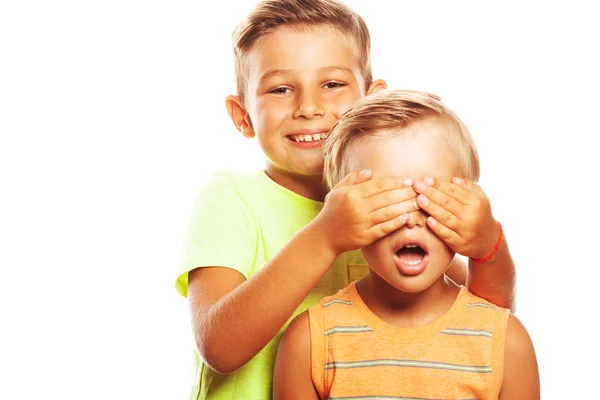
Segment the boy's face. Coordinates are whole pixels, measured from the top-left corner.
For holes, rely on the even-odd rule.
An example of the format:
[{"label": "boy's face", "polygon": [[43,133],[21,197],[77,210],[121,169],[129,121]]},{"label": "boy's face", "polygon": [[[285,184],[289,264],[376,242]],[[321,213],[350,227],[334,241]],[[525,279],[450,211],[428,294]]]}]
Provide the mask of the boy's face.
[{"label": "boy's face", "polygon": [[281,27],[258,41],[248,56],[248,75],[245,117],[248,128],[246,136],[256,136],[260,146],[267,157],[267,172],[277,182],[293,180],[306,176],[321,176],[323,169],[322,145],[328,132],[342,114],[366,93],[355,49],[350,39],[334,28],[319,25],[311,27]]},{"label": "boy's face", "polygon": [[[365,137],[350,145],[347,154],[348,167],[352,170],[370,168],[373,172],[373,178],[392,176],[417,180],[428,176],[449,181],[454,176],[459,175],[459,167],[456,158],[448,149],[444,140],[446,129],[453,129],[449,124],[435,118],[430,118],[411,125],[403,130],[399,136],[386,133],[381,137]],[[454,252],[427,227],[426,221],[427,215],[420,211],[410,214],[409,222],[405,226],[362,249],[361,251],[371,270],[398,290],[409,293],[421,292],[428,288],[444,274],[454,256]]]}]

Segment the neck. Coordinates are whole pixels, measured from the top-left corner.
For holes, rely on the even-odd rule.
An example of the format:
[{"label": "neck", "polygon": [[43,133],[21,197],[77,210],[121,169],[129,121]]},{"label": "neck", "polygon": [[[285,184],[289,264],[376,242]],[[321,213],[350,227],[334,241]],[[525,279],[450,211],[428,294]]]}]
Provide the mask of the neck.
[{"label": "neck", "polygon": [[416,293],[403,292],[392,286],[376,274],[370,270],[368,275],[357,283],[357,289],[364,302],[373,313],[389,324],[406,328],[414,328],[424,326],[431,323],[445,314],[454,302],[460,289],[456,284],[443,275],[424,291]]},{"label": "neck", "polygon": [[317,201],[324,201],[327,191],[322,174],[314,175],[294,175],[280,171],[272,167],[268,166],[265,170],[266,175],[276,183],[301,196]]}]

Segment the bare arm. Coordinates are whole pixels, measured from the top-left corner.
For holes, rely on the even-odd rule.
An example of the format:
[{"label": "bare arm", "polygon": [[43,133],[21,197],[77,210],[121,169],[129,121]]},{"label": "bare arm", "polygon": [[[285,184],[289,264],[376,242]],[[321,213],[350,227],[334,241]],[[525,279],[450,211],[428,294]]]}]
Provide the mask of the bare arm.
[{"label": "bare arm", "polygon": [[504,366],[504,375],[499,400],[511,400],[515,399],[524,400],[540,400],[540,389],[539,374],[536,357],[532,341],[528,333],[522,324],[514,315],[510,315],[508,322],[505,347]]},{"label": "bare arm", "polygon": [[510,309],[513,313],[515,310],[515,295],[516,273],[515,266],[510,253],[507,242],[505,237],[504,237],[498,250],[490,259],[482,263],[478,263],[470,259],[469,262],[469,271],[467,279],[467,286],[472,293],[489,301],[501,307]]},{"label": "bare arm", "polygon": [[220,373],[231,373],[242,366],[259,352],[277,333],[324,274],[337,256],[327,249],[324,238],[318,230],[307,226],[269,262],[255,274],[247,280],[237,271],[227,268],[199,268],[190,272],[188,293],[192,316],[192,323],[197,347],[204,360],[211,368]]},{"label": "bare arm", "polygon": [[411,187],[405,188],[401,180],[391,179],[365,182],[350,186],[344,186],[359,178],[350,176],[329,194],[323,209],[315,219],[296,234],[275,256],[256,273],[247,280],[237,271],[221,266],[195,269],[189,273],[188,293],[192,317],[192,324],[196,345],[203,358],[210,367],[220,373],[231,373],[245,364],[261,350],[280,330],[305,298],[326,272],[338,255],[345,251],[361,247],[402,226],[407,220],[399,216],[415,210],[414,199],[416,195]]},{"label": "bare arm", "polygon": [[274,385],[273,400],[316,400],[320,398],[312,382],[311,371],[311,362],[310,357],[311,353],[310,342],[309,321],[307,312],[304,312],[294,319],[284,334],[279,346],[275,367],[274,376]]}]

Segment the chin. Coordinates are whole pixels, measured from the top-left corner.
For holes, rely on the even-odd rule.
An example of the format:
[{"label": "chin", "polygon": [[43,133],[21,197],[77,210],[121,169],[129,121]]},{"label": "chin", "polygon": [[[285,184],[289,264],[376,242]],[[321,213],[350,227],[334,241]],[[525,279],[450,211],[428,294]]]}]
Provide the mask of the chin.
[{"label": "chin", "polygon": [[389,285],[393,288],[404,293],[417,294],[425,291],[435,284],[435,283],[439,277],[432,276],[424,271],[423,273],[415,276],[406,276],[399,273],[388,275],[380,275],[381,278]]},{"label": "chin", "polygon": [[402,283],[397,282],[394,284],[388,282],[395,288],[399,291],[406,293],[415,294],[423,292],[432,286],[433,282],[400,282]]},{"label": "chin", "polygon": [[301,165],[296,168],[294,168],[295,172],[299,175],[307,176],[320,177],[323,175],[324,164],[322,160],[317,163],[307,164]]}]

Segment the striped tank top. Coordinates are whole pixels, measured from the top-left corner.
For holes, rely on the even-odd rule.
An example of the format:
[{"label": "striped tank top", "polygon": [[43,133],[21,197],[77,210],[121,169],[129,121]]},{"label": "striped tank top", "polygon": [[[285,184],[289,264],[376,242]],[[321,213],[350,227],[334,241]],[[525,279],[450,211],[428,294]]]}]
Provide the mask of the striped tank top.
[{"label": "striped tank top", "polygon": [[311,372],[314,385],[322,399],[338,400],[355,399],[367,400],[422,399],[497,399],[502,385],[505,337],[509,311],[494,305],[472,294],[462,287],[454,303],[444,315],[427,326],[416,328],[401,328],[390,325],[371,312],[359,296],[354,283],[348,287],[321,300],[319,304],[309,309],[311,348]]}]

